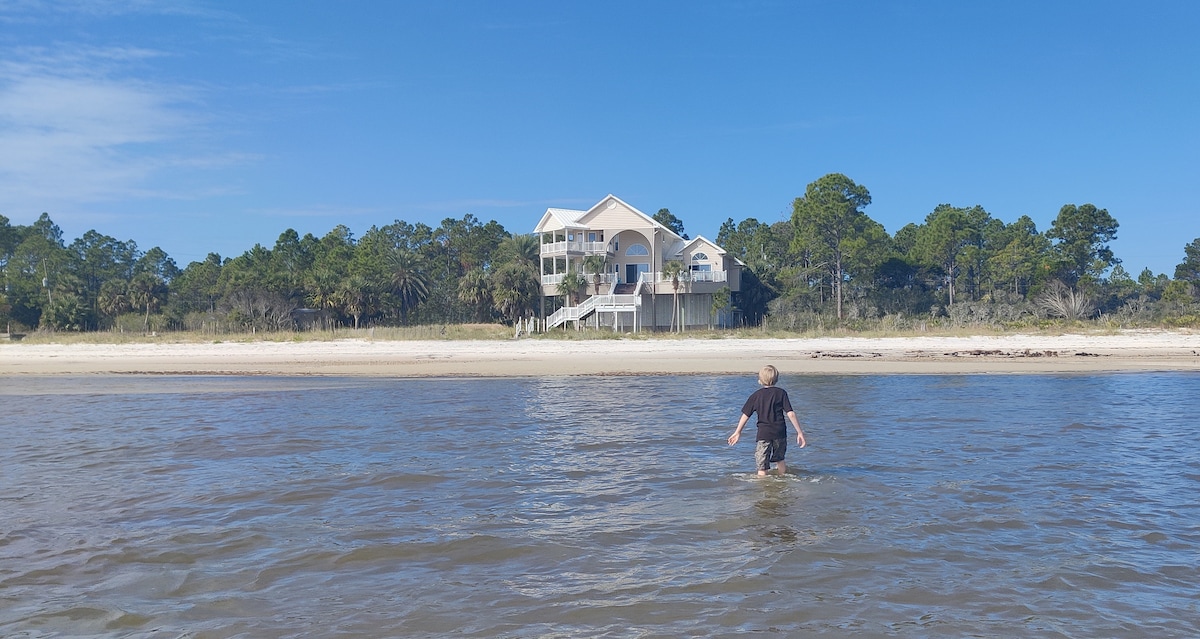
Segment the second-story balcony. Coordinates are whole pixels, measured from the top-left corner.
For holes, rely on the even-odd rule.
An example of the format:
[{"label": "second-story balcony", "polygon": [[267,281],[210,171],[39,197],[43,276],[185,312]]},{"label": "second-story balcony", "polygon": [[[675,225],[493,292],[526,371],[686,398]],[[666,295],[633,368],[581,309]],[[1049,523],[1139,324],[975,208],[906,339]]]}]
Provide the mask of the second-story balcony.
[{"label": "second-story balcony", "polygon": [[[563,272],[558,274],[545,274],[541,276],[541,281],[543,286],[555,286],[562,282],[564,276]],[[612,284],[616,282],[616,273],[600,273],[600,280],[601,284]],[[588,288],[594,286],[595,279],[595,275],[591,274],[586,274]]]},{"label": "second-story balcony", "polygon": [[[653,284],[656,292],[673,292],[672,278],[661,272],[641,273],[638,280],[627,282],[618,277],[616,273],[608,272],[600,274],[600,284],[605,285],[628,284],[640,283]],[[724,284],[728,282],[728,271],[688,271],[680,276],[680,292],[692,292],[697,291],[693,284]],[[556,287],[564,278],[564,273],[541,275],[541,284],[546,287]],[[586,290],[591,291],[594,286],[595,276],[589,273],[585,275],[587,283]],[[648,288],[643,292],[649,292]]]},{"label": "second-story balcony", "polygon": [[591,255],[605,255],[611,253],[611,248],[607,242],[589,242],[577,240],[541,243],[541,256]]},{"label": "second-story balcony", "polygon": [[[727,271],[686,271],[679,276],[680,282],[709,282],[722,283],[727,281]],[[655,272],[653,276],[654,281],[660,283],[668,283],[672,282],[673,278],[662,272]]]}]

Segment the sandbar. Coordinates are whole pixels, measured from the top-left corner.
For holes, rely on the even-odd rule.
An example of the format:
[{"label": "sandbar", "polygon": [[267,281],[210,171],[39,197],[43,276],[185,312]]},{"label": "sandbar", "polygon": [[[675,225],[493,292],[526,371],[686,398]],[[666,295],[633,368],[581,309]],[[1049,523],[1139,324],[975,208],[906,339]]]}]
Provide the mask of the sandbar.
[{"label": "sandbar", "polygon": [[1126,330],[1114,332],[1055,335],[1015,334],[984,336],[761,338],[746,337],[710,338],[639,337],[606,339],[420,340],[241,341],[200,343],[72,344],[0,343],[0,376],[133,375],[224,375],[413,377],[523,377],[530,376],[751,374],[765,363],[775,364],[784,374],[971,374],[1088,373],[1112,371],[1200,371],[1200,332],[1181,330]]}]

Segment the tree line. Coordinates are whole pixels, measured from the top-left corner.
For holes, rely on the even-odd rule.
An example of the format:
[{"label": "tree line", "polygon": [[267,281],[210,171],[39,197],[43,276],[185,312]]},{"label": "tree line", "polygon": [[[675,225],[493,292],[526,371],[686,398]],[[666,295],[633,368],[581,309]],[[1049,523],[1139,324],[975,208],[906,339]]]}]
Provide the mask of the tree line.
[{"label": "tree line", "polygon": [[[340,224],[322,237],[285,230],[270,249],[259,244],[234,259],[212,254],[181,269],[160,247],[141,251],[133,240],[122,241],[92,230],[67,245],[60,229],[45,212],[30,226],[13,225],[0,215],[0,318],[10,331],[36,329],[84,331],[113,329],[247,331],[292,329],[298,323],[319,327],[511,322],[540,313],[539,238],[507,232],[497,221],[482,222],[472,215],[444,219],[438,227],[401,221],[367,230],[360,238]],[[890,235],[863,210],[871,203],[869,191],[842,174],[829,174],[813,182],[794,200],[790,220],[726,219],[715,241],[744,263],[741,291],[729,300],[748,324],[794,329],[889,320],[899,329],[920,321],[947,321],[959,324],[990,323],[1049,317],[1084,319],[1105,315],[1133,323],[1195,322],[1200,301],[1200,237],[1185,246],[1173,278],[1144,269],[1135,279],[1108,246],[1117,237],[1118,223],[1107,211],[1092,204],[1064,204],[1048,230],[1040,233],[1028,215],[1006,225],[979,206],[939,205],[919,223],[910,223]],[[685,238],[683,222],[664,207],[653,217]]]},{"label": "tree line", "polygon": [[438,228],[398,221],[355,237],[349,228],[339,225],[321,238],[287,229],[270,249],[258,244],[236,258],[224,258],[214,253],[181,269],[160,247],[141,251],[133,240],[121,241],[92,230],[67,245],[58,226],[45,213],[29,227],[15,226],[0,215],[0,267],[4,280],[0,319],[22,329],[105,330],[137,320],[129,329],[154,330],[270,331],[291,329],[299,322],[318,327],[512,321],[535,313],[540,293],[539,244],[535,236],[510,234],[494,221],[483,223],[471,215],[445,219]]},{"label": "tree line", "polygon": [[916,321],[937,320],[963,325],[1029,321],[1044,318],[1087,319],[1108,316],[1127,323],[1196,322],[1200,290],[1200,237],[1183,247],[1183,258],[1172,278],[1144,269],[1135,277],[1125,269],[1109,245],[1117,238],[1118,222],[1108,211],[1091,204],[1065,204],[1043,233],[1026,214],[1007,225],[980,206],[937,205],[920,223],[909,223],[890,235],[863,210],[872,202],[869,191],[843,174],[829,174],[808,185],[804,194],[794,200],[790,219],[767,224],[751,217],[736,223],[731,217],[721,227],[716,242],[748,265],[749,277],[743,279],[740,307],[752,322],[769,321],[772,325],[792,329],[828,324],[827,317],[842,323],[889,318],[901,329]]}]

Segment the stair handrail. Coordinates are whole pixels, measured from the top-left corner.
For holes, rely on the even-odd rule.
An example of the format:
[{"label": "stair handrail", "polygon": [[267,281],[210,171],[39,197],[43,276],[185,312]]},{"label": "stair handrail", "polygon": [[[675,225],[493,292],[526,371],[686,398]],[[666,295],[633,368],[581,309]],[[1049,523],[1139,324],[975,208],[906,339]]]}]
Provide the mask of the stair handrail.
[{"label": "stair handrail", "polygon": [[[591,296],[576,306],[560,308],[547,318],[547,328],[553,328],[561,325],[568,321],[582,320],[597,311],[597,307],[607,307],[626,306],[629,302],[636,306],[641,306],[641,293],[643,285],[649,282],[649,272],[640,272],[634,293],[619,295],[615,293],[616,285],[605,295],[596,294]],[[630,298],[627,302],[624,298]]]}]

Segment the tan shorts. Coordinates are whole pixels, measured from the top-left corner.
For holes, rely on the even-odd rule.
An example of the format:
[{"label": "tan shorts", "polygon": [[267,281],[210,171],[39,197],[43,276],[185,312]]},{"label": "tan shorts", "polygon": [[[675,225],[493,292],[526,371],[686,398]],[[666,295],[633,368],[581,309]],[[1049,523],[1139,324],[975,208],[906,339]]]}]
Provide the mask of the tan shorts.
[{"label": "tan shorts", "polygon": [[787,438],[762,441],[756,441],[755,458],[758,470],[766,471],[770,469],[770,463],[784,461],[787,447]]}]

